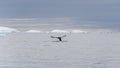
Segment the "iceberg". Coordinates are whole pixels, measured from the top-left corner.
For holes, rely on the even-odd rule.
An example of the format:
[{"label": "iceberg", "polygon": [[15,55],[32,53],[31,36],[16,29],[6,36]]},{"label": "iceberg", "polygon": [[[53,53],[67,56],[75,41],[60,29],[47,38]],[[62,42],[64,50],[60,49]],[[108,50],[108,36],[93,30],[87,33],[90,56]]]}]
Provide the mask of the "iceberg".
[{"label": "iceberg", "polygon": [[86,31],[78,30],[72,30],[72,33],[88,33]]},{"label": "iceberg", "polygon": [[11,33],[20,32],[17,30],[12,28],[6,27],[0,27],[0,38],[2,36],[6,36],[7,34]]},{"label": "iceberg", "polygon": [[35,30],[29,30],[25,32],[29,33],[41,33],[43,31]]},{"label": "iceberg", "polygon": [[55,29],[57,30],[52,30],[51,33],[71,33],[69,31],[61,30]]},{"label": "iceberg", "polygon": [[9,33],[20,32],[17,30],[12,28],[6,27],[0,27],[0,33]]}]

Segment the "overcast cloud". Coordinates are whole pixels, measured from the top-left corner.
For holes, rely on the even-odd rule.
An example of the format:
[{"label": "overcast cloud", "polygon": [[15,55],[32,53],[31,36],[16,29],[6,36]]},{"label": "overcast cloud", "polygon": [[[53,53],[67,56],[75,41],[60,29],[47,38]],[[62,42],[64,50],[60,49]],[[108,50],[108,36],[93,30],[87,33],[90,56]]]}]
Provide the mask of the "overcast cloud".
[{"label": "overcast cloud", "polygon": [[[90,27],[100,28],[107,28],[116,29],[120,30],[120,22],[119,24],[120,18],[120,1],[118,0],[0,0],[0,18],[3,19],[24,19],[22,18],[31,19],[35,19],[34,21],[40,19],[38,23],[43,24],[44,22],[47,23],[44,20],[48,20],[47,24],[52,24],[54,23],[59,24],[61,23],[74,25],[78,24],[76,25],[97,25],[95,26],[97,27],[93,26]],[[3,22],[0,22],[1,23],[3,24]],[[36,19],[34,18],[38,18]],[[23,23],[25,23],[24,21]],[[42,20],[43,18],[43,21]]]}]

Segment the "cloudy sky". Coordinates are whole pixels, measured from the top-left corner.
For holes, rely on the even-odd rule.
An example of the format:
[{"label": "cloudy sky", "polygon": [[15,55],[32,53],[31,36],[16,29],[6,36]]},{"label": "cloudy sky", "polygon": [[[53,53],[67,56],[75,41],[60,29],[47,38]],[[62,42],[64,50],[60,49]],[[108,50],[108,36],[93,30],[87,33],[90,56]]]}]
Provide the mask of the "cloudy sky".
[{"label": "cloudy sky", "polygon": [[102,28],[115,29],[120,30],[120,18],[120,0],[0,0],[0,24],[4,24],[5,23],[9,24],[18,23],[26,23],[27,21],[28,25],[30,23],[49,24],[59,24],[72,25],[74,27],[80,27],[87,28],[85,27],[94,28]]}]

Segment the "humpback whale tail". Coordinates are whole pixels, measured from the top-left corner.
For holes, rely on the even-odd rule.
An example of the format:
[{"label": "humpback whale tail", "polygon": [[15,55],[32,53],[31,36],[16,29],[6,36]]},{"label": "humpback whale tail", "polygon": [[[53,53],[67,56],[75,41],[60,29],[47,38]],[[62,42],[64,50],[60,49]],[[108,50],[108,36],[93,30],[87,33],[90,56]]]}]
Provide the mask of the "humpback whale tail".
[{"label": "humpback whale tail", "polygon": [[62,41],[62,38],[67,36],[65,34],[64,36],[58,37],[51,36],[51,38],[56,38],[60,41]]}]

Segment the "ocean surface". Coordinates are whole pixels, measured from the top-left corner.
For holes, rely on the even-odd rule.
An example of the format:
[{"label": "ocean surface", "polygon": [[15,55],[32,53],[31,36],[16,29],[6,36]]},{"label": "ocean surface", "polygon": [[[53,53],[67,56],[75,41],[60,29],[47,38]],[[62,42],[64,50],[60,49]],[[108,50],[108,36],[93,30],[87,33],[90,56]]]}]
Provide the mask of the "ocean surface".
[{"label": "ocean surface", "polygon": [[[60,33],[12,33],[8,34],[2,35],[0,37],[0,68],[120,68],[120,33],[75,33],[66,33],[68,34]],[[63,40],[64,41],[60,42],[56,39],[49,37],[52,36],[61,36],[63,35],[67,35],[67,37],[63,38]]]}]

